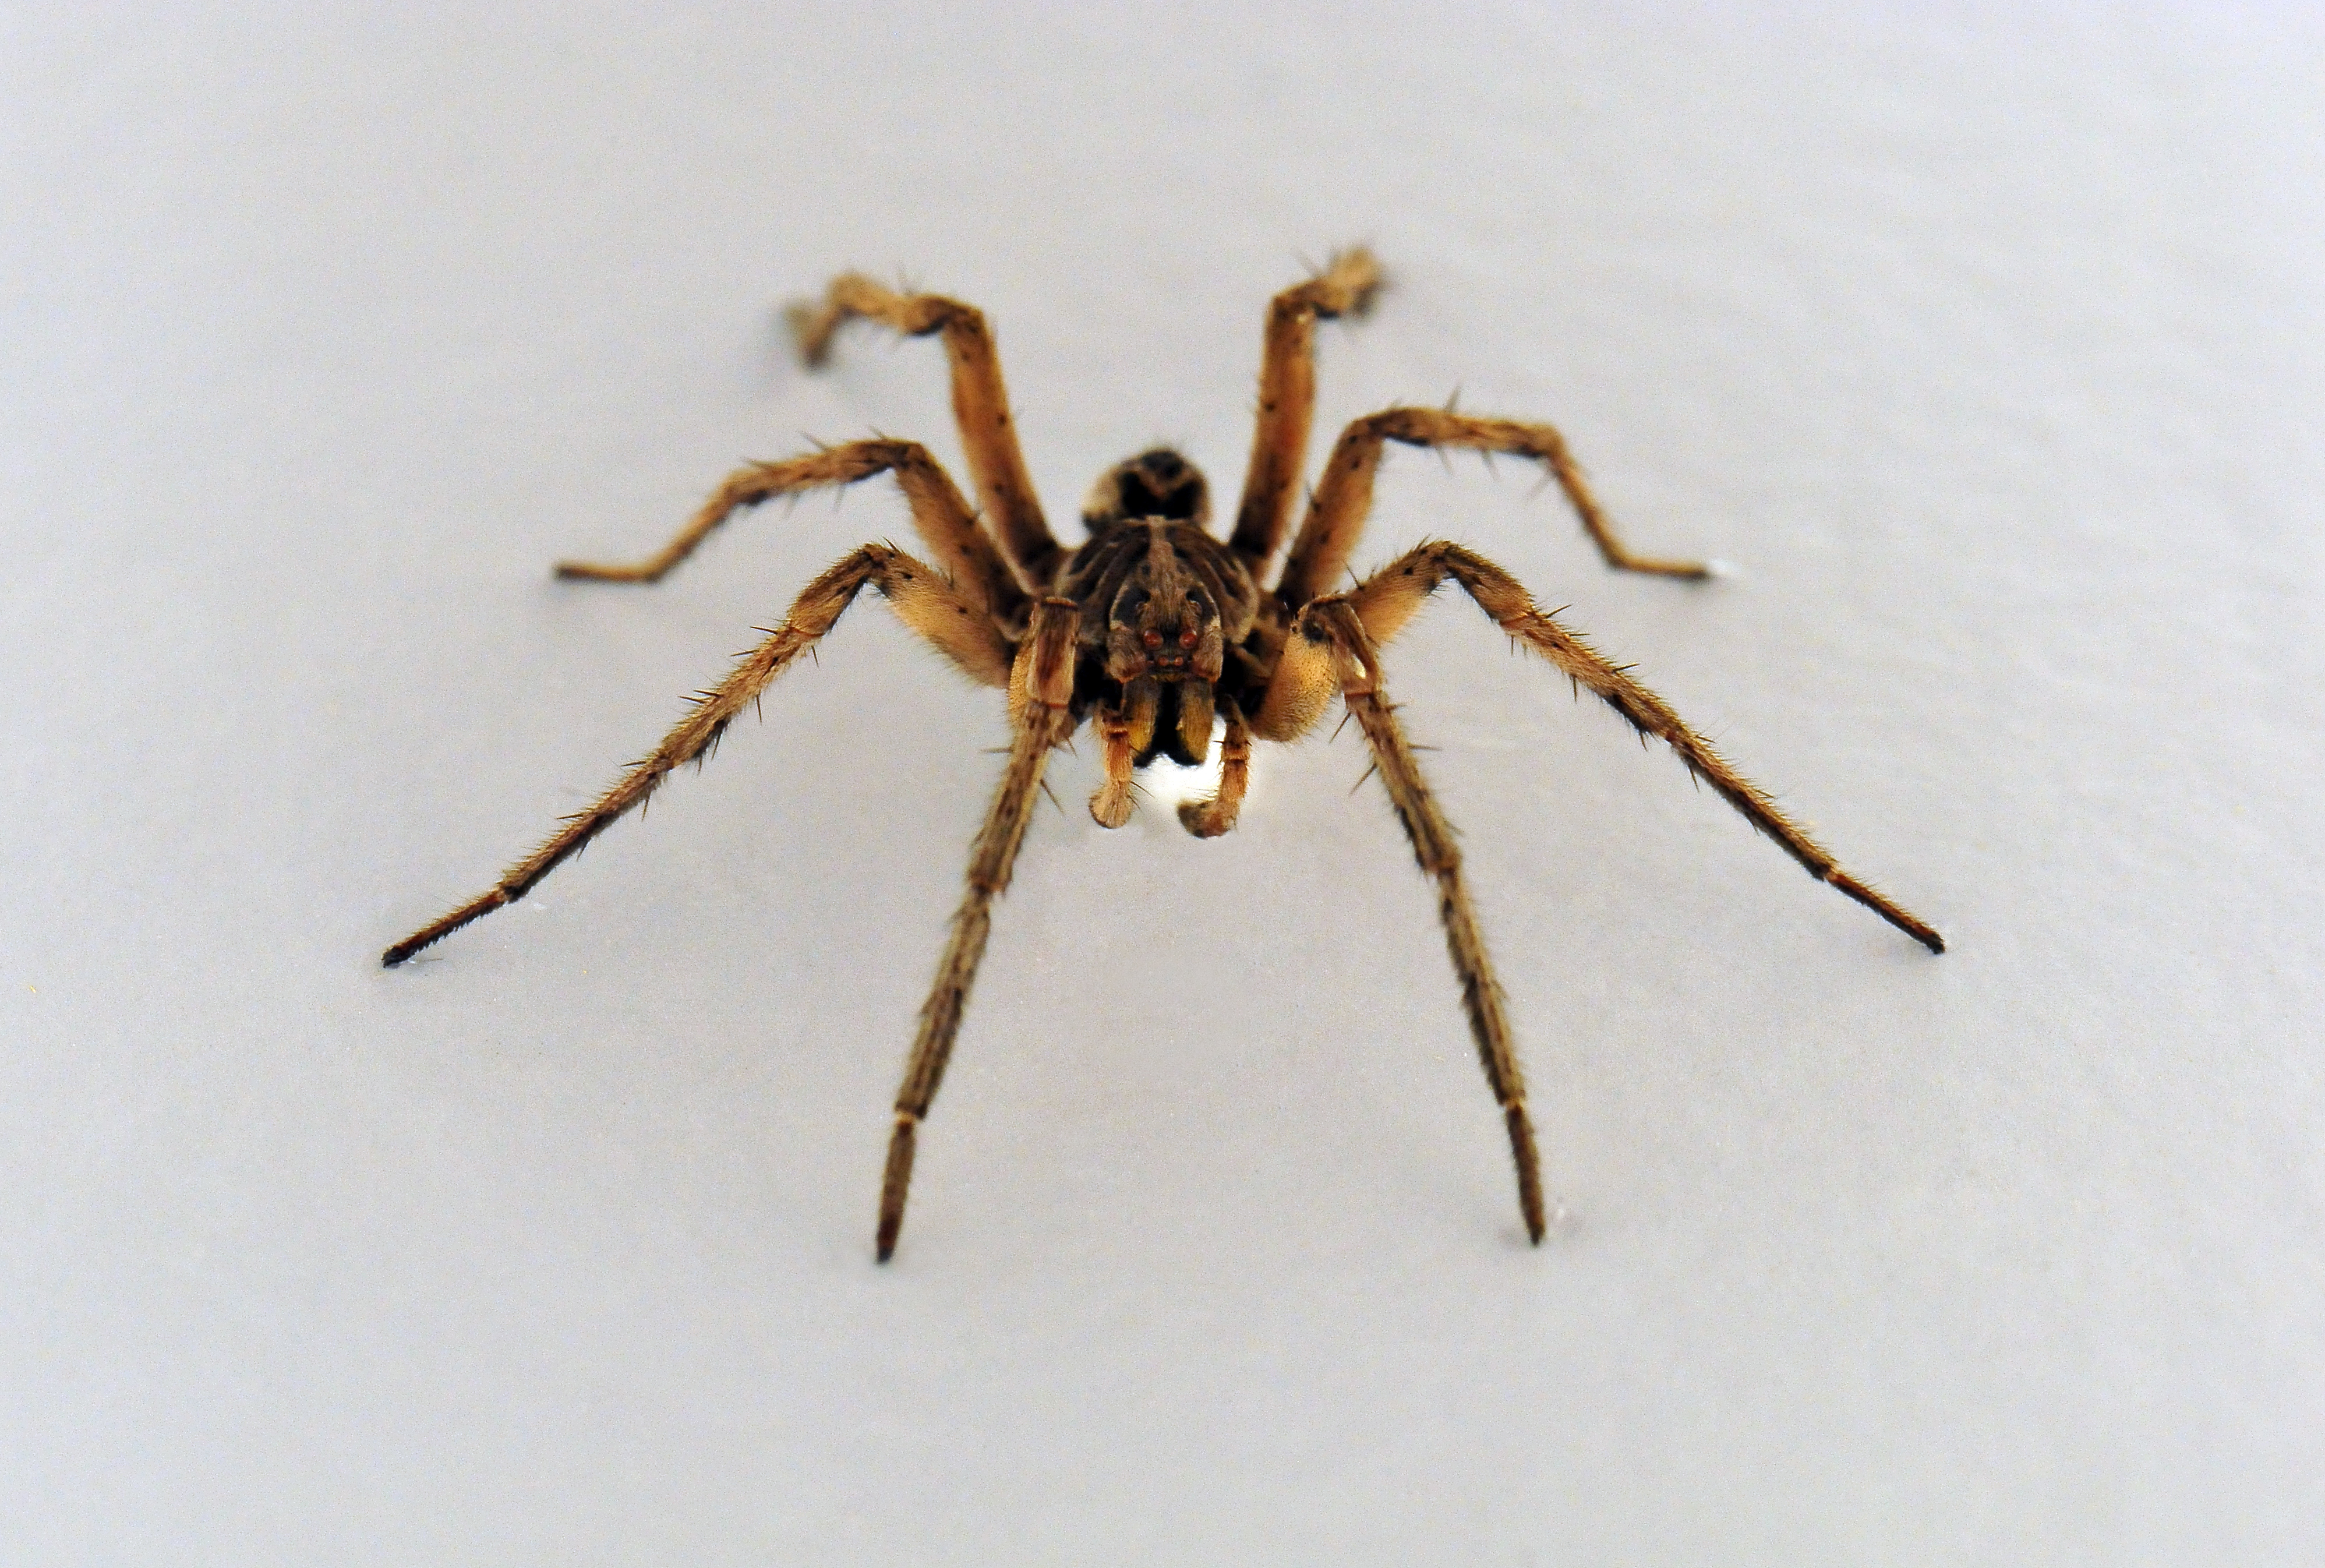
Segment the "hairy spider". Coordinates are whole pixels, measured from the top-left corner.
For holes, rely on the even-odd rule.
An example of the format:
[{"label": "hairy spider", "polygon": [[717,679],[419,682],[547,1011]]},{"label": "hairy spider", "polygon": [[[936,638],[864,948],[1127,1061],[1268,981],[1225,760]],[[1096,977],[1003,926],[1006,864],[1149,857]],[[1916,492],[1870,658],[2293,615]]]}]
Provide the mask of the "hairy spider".
[{"label": "hairy spider", "polygon": [[734,718],[829,630],[867,583],[917,633],[977,682],[1005,690],[1014,740],[997,792],[972,848],[967,882],[896,1098],[875,1236],[878,1259],[890,1258],[901,1228],[917,1136],[940,1081],[989,933],[993,900],[1007,887],[1049,756],[1088,720],[1098,735],[1105,778],[1089,808],[1103,827],[1122,827],[1134,812],[1134,775],[1159,756],[1197,765],[1221,730],[1218,793],[1179,808],[1186,829],[1207,839],[1232,829],[1246,788],[1253,739],[1292,742],[1312,729],[1336,694],[1359,726],[1422,871],[1432,878],[1464,1007],[1511,1144],[1526,1232],[1538,1244],[1546,1228],[1537,1153],[1511,1029],[1463,879],[1453,830],[1431,796],[1384,688],[1378,652],[1447,580],[1458,584],[1503,630],[1674,750],[1688,767],[1802,866],[1930,949],[1944,951],[1937,931],[1852,875],[1686,726],[1663,700],[1545,612],[1509,573],[1458,543],[1424,543],[1344,592],[1333,593],[1366,521],[1385,443],[1510,454],[1535,460],[1560,487],[1609,567],[1687,580],[1709,575],[1702,564],[1636,556],[1620,542],[1553,427],[1417,407],[1394,407],[1355,421],[1339,436],[1274,588],[1262,586],[1286,533],[1312,418],[1314,322],[1366,310],[1381,280],[1374,257],[1357,248],[1273,300],[1267,315],[1255,437],[1235,527],[1224,543],[1211,535],[1206,480],[1180,453],[1158,447],[1109,469],[1084,501],[1085,542],[1070,551],[1051,534],[1019,450],[992,335],[980,311],[943,296],[897,293],[860,274],[838,276],[820,306],[796,305],[788,315],[807,364],[821,365],[839,326],[860,316],[909,336],[943,335],[955,414],[982,508],[973,512],[949,477],[919,442],[863,440],[733,472],[661,552],[633,566],[561,562],[559,577],[623,582],[658,581],[731,515],[775,497],[893,474],[934,567],[884,543],[860,546],[808,585],[782,623],[644,760],[476,899],[385,951],[389,967],[524,894],[690,761],[702,759]]}]

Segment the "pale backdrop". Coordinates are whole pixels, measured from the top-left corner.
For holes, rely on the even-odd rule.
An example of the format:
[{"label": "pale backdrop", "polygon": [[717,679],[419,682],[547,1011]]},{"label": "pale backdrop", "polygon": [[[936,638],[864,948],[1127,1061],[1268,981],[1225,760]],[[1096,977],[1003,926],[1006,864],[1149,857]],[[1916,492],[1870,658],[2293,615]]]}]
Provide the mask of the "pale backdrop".
[{"label": "pale backdrop", "polygon": [[[5,286],[0,733],[0,1534],[31,1563],[2284,1563],[2325,1556],[2325,929],[2317,780],[2325,760],[2322,30],[2296,8],[1622,7],[966,8],[14,7],[0,23]],[[879,428],[956,456],[936,348],[857,335],[812,379],[780,354],[774,309],[843,265],[903,274],[981,303],[996,321],[1033,470],[1061,518],[1101,466],[1159,437],[1237,485],[1265,294],[1347,241],[1373,243],[1394,281],[1371,320],[1321,334],[1321,426],[1410,398],[1559,420],[1639,545],[1737,563],[1709,588],[1611,578],[1529,474],[1394,455],[1358,565],[1444,534],[1505,561],[1954,942],[1938,960],[1804,877],[1663,755],[1448,601],[1392,651],[1388,673],[1466,845],[1568,1220],[1530,1250],[1422,882],[1352,738],[1264,753],[1241,832],[1198,844],[1157,809],[1110,836],[1086,817],[1093,753],[1060,759],[932,1123],[897,1261],[870,1260],[886,1107],[1005,734],[1003,716],[867,602],[722,750],[523,903],[391,974],[377,950],[469,893],[641,751],[829,558],[906,525],[885,487],[747,520],[653,591],[554,585],[550,561],[655,543],[729,465]]]}]

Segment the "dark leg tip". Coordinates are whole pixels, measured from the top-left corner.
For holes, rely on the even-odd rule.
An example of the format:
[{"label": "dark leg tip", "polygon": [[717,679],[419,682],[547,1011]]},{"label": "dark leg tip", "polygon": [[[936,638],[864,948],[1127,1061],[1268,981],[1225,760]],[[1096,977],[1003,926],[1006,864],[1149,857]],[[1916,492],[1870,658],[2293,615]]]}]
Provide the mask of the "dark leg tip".
[{"label": "dark leg tip", "polygon": [[560,580],[581,580],[608,583],[656,583],[670,570],[669,566],[628,567],[573,561],[561,561],[553,565],[552,577]]},{"label": "dark leg tip", "polygon": [[912,1112],[899,1110],[894,1124],[884,1176],[875,1244],[876,1261],[885,1264],[890,1259],[901,1231],[914,1153],[916,1118]]}]

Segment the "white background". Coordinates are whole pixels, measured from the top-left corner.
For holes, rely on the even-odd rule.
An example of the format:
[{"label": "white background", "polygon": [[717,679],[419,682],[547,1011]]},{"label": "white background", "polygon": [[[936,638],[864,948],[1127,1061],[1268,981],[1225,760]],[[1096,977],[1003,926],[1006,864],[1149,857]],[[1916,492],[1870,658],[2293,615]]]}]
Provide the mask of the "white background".
[{"label": "white background", "polygon": [[[2317,782],[2325,762],[2323,30],[2292,8],[1768,11],[1411,7],[1297,15],[1250,5],[1095,18],[834,9],[14,9],[1,22],[5,728],[0,734],[0,1528],[11,1563],[2313,1563],[2325,1549],[2325,928]],[[879,427],[956,457],[938,348],[855,329],[827,376],[785,361],[773,309],[850,264],[959,292],[996,320],[1033,469],[1062,526],[1100,467],[1162,437],[1237,487],[1264,296],[1347,241],[1373,243],[1394,283],[1370,320],[1322,330],[1320,426],[1413,399],[1559,420],[1635,544],[1739,564],[1706,588],[1611,577],[1529,474],[1394,455],[1358,566],[1447,534],[1503,560],[1954,942],[1938,960],[1800,873],[1680,769],[1449,598],[1392,650],[1388,673],[1465,842],[1568,1220],[1529,1249],[1431,905],[1355,738],[1266,750],[1239,833],[1198,844],[1157,808],[1110,836],[1087,819],[1092,748],[1058,762],[931,1125],[897,1260],[869,1252],[888,1101],[1005,737],[1004,718],[867,600],[722,751],[521,904],[390,973],[378,949],[469,894],[645,748],[829,558],[906,525],[889,487],[747,518],[654,590],[552,584],[554,557],[642,553],[733,463]]]}]

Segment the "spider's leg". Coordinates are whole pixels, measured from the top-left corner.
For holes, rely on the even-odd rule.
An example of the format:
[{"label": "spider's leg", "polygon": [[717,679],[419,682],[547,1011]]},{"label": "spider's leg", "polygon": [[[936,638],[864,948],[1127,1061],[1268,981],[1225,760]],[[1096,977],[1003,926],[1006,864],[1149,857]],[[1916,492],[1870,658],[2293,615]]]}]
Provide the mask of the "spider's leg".
[{"label": "spider's leg", "polygon": [[1321,274],[1275,295],[1269,308],[1265,329],[1258,407],[1251,458],[1231,544],[1258,579],[1282,543],[1304,459],[1312,417],[1315,393],[1314,325],[1317,319],[1363,312],[1380,283],[1380,270],[1369,251],[1359,247],[1338,254]]},{"label": "spider's leg", "polygon": [[1190,832],[1203,839],[1223,835],[1234,827],[1248,784],[1252,730],[1235,699],[1222,696],[1218,701],[1226,724],[1221,750],[1221,769],[1218,793],[1207,802],[1183,801],[1178,809],[1181,821]]},{"label": "spider's leg", "polygon": [[[1943,951],[1943,939],[1935,929],[1842,868],[1832,856],[1684,723],[1667,703],[1551,617],[1540,611],[1524,588],[1504,570],[1462,546],[1440,542],[1422,545],[1375,574],[1343,598],[1376,644],[1387,642],[1444,580],[1457,581],[1504,630],[1604,700],[1640,731],[1664,739],[1690,769],[1815,877],[1865,905],[1934,952]],[[1288,647],[1302,643],[1296,632]]]},{"label": "spider's leg", "polygon": [[794,603],[786,620],[712,690],[653,751],[587,810],[572,817],[533,852],[510,868],[490,891],[386,950],[382,961],[390,968],[480,916],[517,900],[614,821],[648,799],[674,768],[706,756],[736,716],[747,708],[786,667],[824,636],[867,582],[876,587],[903,620],[969,674],[994,687],[1009,684],[1012,650],[987,617],[932,568],[888,545],[868,544],[850,553],[809,585]]},{"label": "spider's leg", "polygon": [[988,613],[1008,619],[1024,608],[1025,598],[953,482],[926,448],[916,442],[878,439],[852,441],[782,461],[749,464],[729,475],[663,550],[633,565],[561,561],[555,570],[561,578],[624,582],[656,582],[691,553],[708,535],[735,515],[776,497],[828,487],[849,485],[893,472],[910,506],[916,530],[964,596]]},{"label": "spider's leg", "polygon": [[907,337],[942,333],[949,365],[954,413],[983,510],[1027,588],[1038,592],[1050,582],[1063,552],[1048,529],[1019,445],[994,338],[982,312],[969,304],[939,295],[898,293],[861,274],[848,274],[834,278],[821,304],[795,303],[786,313],[804,361],[812,367],[825,363],[837,329],[854,317],[874,320]]},{"label": "spider's leg", "polygon": [[1339,582],[1370,509],[1375,479],[1386,441],[1442,449],[1467,449],[1523,456],[1542,464],[1559,485],[1610,567],[1695,580],[1710,575],[1705,564],[1635,555],[1622,543],[1589,487],[1558,431],[1547,424],[1475,417],[1443,410],[1404,407],[1386,410],[1352,422],[1337,441],[1276,590],[1287,608],[1296,609]]},{"label": "spider's leg", "polygon": [[1411,747],[1382,688],[1376,650],[1362,621],[1344,597],[1307,606],[1290,642],[1276,680],[1311,684],[1318,671],[1327,672],[1371,747],[1376,765],[1423,872],[1435,880],[1448,949],[1460,984],[1464,1007],[1491,1091],[1502,1110],[1516,1173],[1522,1214],[1530,1239],[1538,1244],[1545,1233],[1544,1206],[1534,1134],[1526,1109],[1525,1090],[1503,1001],[1463,880],[1454,830],[1431,797]]},{"label": "spider's leg", "polygon": [[1051,750],[1069,739],[1075,725],[1067,707],[1071,697],[1078,612],[1070,600],[1050,598],[1037,604],[1030,635],[1020,647],[1011,678],[1011,711],[1015,732],[1006,769],[972,848],[965,896],[955,915],[894,1106],[894,1123],[884,1175],[876,1240],[878,1260],[889,1260],[900,1232],[914,1156],[916,1127],[926,1116],[945,1070],[990,931],[992,901],[1008,886]]}]

